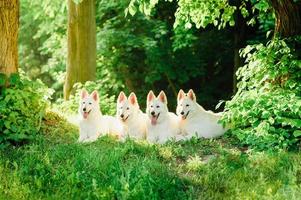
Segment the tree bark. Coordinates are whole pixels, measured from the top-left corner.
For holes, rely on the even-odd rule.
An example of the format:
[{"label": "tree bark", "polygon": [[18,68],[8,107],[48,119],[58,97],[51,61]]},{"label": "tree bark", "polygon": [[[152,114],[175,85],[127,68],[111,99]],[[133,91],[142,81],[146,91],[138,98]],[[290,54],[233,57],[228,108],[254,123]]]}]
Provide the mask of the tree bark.
[{"label": "tree bark", "polygon": [[241,7],[241,2],[240,0],[236,0],[235,2],[234,0],[234,4],[237,8],[235,12],[234,19],[235,17],[234,36],[234,56],[233,79],[233,94],[235,94],[237,90],[237,81],[236,72],[238,69],[238,68],[242,66],[243,62],[239,54],[239,50],[244,47],[245,43],[245,34],[246,22],[239,9],[240,5]]},{"label": "tree bark", "polygon": [[91,80],[95,80],[96,72],[96,33],[95,10],[95,0],[83,0],[80,4],[75,4],[72,0],[68,0],[68,26],[67,35],[68,39],[67,68],[66,78],[64,88],[64,98],[66,101],[69,97],[73,86],[76,82],[86,83],[84,82]]},{"label": "tree bark", "polygon": [[3,73],[8,76],[12,73],[18,73],[18,45],[17,47],[18,40],[19,18],[19,0],[0,0],[0,73]]},{"label": "tree bark", "polygon": [[275,23],[275,31],[274,36],[279,36],[283,38],[289,37],[301,34],[301,1],[299,0],[295,2],[292,0],[270,0],[272,6],[274,10],[276,16]]}]

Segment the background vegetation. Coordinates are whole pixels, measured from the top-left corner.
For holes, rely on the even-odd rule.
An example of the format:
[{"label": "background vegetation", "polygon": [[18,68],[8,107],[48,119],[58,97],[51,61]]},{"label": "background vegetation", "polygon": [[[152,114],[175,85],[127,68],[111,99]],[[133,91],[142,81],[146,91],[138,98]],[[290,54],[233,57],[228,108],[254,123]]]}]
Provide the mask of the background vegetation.
[{"label": "background vegetation", "polygon": [[[96,1],[97,49],[97,69],[96,78],[103,87],[103,91],[110,96],[118,94],[120,90],[137,92],[143,106],[148,90],[152,89],[156,91],[165,90],[169,95],[170,101],[174,107],[175,93],[181,88],[187,89],[192,88],[196,91],[202,104],[206,107],[213,109],[220,99],[229,99],[232,93],[233,55],[233,38],[230,27],[222,31],[211,28],[200,30],[193,29],[188,30],[183,27],[173,29],[174,15],[176,8],[176,2],[161,2],[153,16],[149,18],[141,14],[133,17],[129,16],[125,17],[125,11],[130,1],[104,1]],[[67,5],[57,1],[44,1],[43,3],[26,0],[21,5],[20,56],[20,67],[26,71],[31,78],[39,78],[50,87],[56,90],[53,100],[63,97],[63,86],[66,61],[67,43],[66,29],[67,17]],[[30,27],[31,31],[26,31]]]},{"label": "background vegetation", "polygon": [[[224,104],[218,104],[219,112],[226,105],[224,124],[232,127],[231,134],[239,139],[242,143],[261,149],[294,147],[299,141],[301,123],[300,82],[300,56],[298,52],[300,44],[298,32],[285,35],[273,22],[278,19],[276,14],[284,9],[273,1],[206,1],[168,1],[126,0],[118,1],[96,0],[95,5],[96,35],[96,79],[82,84],[75,84],[74,89],[68,101],[63,100],[63,88],[66,72],[67,34],[67,5],[56,0],[39,2],[28,0],[21,2],[21,23],[19,44],[20,66],[31,79],[39,78],[49,87],[55,91],[51,101],[57,103],[53,105],[66,113],[76,113],[78,90],[84,86],[91,90],[96,89],[100,92],[102,100],[102,108],[105,113],[114,114],[114,101],[119,91],[136,92],[142,108],[145,108],[145,96],[150,89],[156,91],[165,90],[169,98],[170,109],[174,110],[177,91],[181,88],[186,89],[193,88],[197,95],[199,103],[207,109],[214,110],[219,100],[231,100]],[[293,31],[295,27],[285,27]],[[241,48],[245,48],[240,54]]]}]

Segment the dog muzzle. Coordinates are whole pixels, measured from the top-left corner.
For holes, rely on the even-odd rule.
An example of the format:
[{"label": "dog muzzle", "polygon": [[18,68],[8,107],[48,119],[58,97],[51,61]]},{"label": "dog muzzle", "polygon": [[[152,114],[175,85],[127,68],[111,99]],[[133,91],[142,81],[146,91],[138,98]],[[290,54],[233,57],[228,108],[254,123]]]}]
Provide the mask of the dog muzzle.
[{"label": "dog muzzle", "polygon": [[89,114],[90,114],[91,110],[87,112],[84,111],[83,114],[84,119],[87,119]]},{"label": "dog muzzle", "polygon": [[182,115],[182,120],[185,120],[187,117],[190,111],[189,111],[184,115]]},{"label": "dog muzzle", "polygon": [[152,115],[151,118],[151,123],[152,125],[156,125],[157,123],[158,118],[160,114],[159,112],[157,115]]}]

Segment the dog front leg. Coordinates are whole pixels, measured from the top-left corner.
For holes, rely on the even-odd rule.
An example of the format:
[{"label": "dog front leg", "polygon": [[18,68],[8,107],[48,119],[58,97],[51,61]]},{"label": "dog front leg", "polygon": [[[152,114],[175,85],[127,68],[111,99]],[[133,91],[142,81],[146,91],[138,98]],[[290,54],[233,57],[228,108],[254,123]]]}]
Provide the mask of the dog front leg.
[{"label": "dog front leg", "polygon": [[82,131],[80,131],[80,135],[78,139],[78,142],[85,142],[85,141],[87,138],[87,133]]}]

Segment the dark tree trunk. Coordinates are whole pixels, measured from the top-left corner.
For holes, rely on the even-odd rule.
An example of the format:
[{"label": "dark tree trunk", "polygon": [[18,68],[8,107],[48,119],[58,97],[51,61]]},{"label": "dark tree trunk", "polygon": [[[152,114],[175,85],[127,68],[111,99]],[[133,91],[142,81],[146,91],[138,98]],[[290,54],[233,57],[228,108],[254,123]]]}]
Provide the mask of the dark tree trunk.
[{"label": "dark tree trunk", "polygon": [[272,6],[274,10],[276,16],[275,25],[275,36],[279,36],[283,38],[289,37],[301,34],[301,1],[299,0],[295,2],[293,1],[295,0],[270,0]]},{"label": "dark tree trunk", "polygon": [[17,45],[18,41],[19,17],[19,0],[0,0],[0,73],[3,73],[8,76],[12,73],[16,73],[18,70],[18,49]]},{"label": "dark tree trunk", "polygon": [[235,12],[235,17],[234,15],[235,20],[234,33],[234,58],[233,77],[233,93],[235,94],[237,90],[237,81],[236,72],[238,69],[238,68],[242,66],[243,62],[239,54],[239,50],[245,46],[245,37],[246,21],[242,15],[241,14],[239,7],[241,6],[241,1],[239,0],[237,0],[233,2],[237,8]]}]

